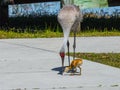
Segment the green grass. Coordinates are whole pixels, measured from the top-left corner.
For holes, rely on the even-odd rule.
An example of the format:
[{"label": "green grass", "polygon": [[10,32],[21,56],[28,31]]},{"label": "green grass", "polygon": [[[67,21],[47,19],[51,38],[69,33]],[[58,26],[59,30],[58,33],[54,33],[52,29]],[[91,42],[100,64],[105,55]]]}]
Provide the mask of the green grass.
[{"label": "green grass", "polygon": [[[21,32],[15,32],[11,30],[7,31],[3,30],[0,30],[0,39],[15,38],[45,38],[43,37],[48,38],[59,37],[63,37],[63,33],[58,30],[55,32],[50,30],[50,28],[47,29],[43,31],[41,30],[35,30],[37,31],[33,33],[31,32],[27,32],[27,31],[23,33]],[[120,32],[116,30],[110,31],[106,31],[100,32],[96,30],[92,30],[88,31],[82,32],[77,33],[77,36],[79,37],[83,37],[98,36],[120,36]],[[71,33],[70,36],[73,36],[73,33]]]},{"label": "green grass", "polygon": [[120,31],[105,31],[101,32],[97,31],[88,31],[79,33],[78,34],[77,36],[83,36],[81,37],[86,36],[84,37],[94,36],[98,37],[99,36],[120,36]]},{"label": "green grass", "polygon": [[13,38],[46,38],[59,37],[63,36],[62,33],[58,32],[53,32],[49,30],[36,32],[37,33],[31,33],[27,32],[21,33],[10,31],[6,31],[8,32],[1,30],[0,31],[0,39],[4,39]]},{"label": "green grass", "polygon": [[[95,62],[101,63],[107,65],[109,65],[115,67],[120,68],[120,53],[76,53],[76,56],[77,58],[81,58],[89,60]],[[70,55],[73,56],[72,52]]]}]

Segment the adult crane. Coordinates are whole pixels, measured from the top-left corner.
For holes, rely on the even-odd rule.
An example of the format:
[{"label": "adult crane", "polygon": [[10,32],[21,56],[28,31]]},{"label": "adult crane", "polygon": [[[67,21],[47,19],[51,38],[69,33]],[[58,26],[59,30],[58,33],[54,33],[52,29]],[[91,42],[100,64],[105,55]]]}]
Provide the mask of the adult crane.
[{"label": "adult crane", "polygon": [[68,52],[68,57],[69,67],[70,65],[69,47],[69,37],[70,31],[73,31],[74,35],[74,39],[73,48],[74,53],[73,60],[75,58],[75,54],[76,42],[76,34],[78,27],[79,25],[80,27],[80,23],[82,20],[82,13],[80,11],[79,7],[75,5],[64,5],[63,7],[58,14],[58,18],[57,16],[58,20],[58,22],[59,22],[62,28],[64,35],[63,45],[62,46],[60,50],[60,53],[59,53],[61,57],[62,63],[62,73],[63,75],[64,62],[65,52],[65,48],[67,44]]}]

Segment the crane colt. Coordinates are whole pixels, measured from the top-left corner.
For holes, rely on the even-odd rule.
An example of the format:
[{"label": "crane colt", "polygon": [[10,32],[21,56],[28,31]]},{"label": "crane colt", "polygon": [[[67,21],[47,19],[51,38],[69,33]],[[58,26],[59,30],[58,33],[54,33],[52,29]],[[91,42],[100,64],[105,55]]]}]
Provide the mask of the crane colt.
[{"label": "crane colt", "polygon": [[81,75],[81,70],[82,70],[80,66],[82,65],[83,61],[82,59],[75,59],[71,62],[70,66],[66,66],[64,70],[64,72],[67,72],[72,71],[71,75],[72,74],[73,74],[77,72],[77,68],[79,68],[80,72],[79,75]]}]

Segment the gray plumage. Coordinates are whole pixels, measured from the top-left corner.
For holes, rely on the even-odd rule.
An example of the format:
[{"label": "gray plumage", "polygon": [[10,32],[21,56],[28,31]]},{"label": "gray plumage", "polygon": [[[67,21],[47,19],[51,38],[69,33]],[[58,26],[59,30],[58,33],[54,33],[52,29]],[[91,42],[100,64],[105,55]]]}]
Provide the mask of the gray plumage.
[{"label": "gray plumage", "polygon": [[79,24],[82,20],[82,15],[78,6],[72,5],[65,5],[60,11],[58,15],[58,21],[60,24],[63,30],[64,35],[64,39],[63,44],[60,50],[60,52],[65,52],[65,48],[67,41],[69,37],[70,31],[72,31],[76,33],[77,31],[77,27],[78,29]]}]

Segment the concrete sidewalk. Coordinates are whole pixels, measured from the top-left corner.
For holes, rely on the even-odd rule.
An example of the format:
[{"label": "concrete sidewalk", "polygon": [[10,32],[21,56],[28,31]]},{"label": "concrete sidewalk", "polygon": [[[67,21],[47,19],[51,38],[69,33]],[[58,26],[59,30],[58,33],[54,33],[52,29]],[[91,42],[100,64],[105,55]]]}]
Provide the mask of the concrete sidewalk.
[{"label": "concrete sidewalk", "polygon": [[[92,62],[85,60],[82,66],[82,74],[83,75],[79,76],[60,75],[59,72],[61,68],[61,60],[59,55],[59,51],[62,44],[62,38],[40,38],[36,39],[0,39],[0,90],[120,90],[120,69],[104,65],[98,63]],[[120,37],[79,37],[81,38],[77,38],[77,52],[120,52]],[[71,46],[70,52],[71,51],[72,53],[72,48],[73,38],[70,38]],[[67,58],[66,56],[65,65],[68,65]]]}]

